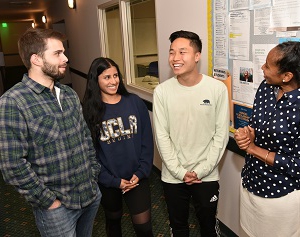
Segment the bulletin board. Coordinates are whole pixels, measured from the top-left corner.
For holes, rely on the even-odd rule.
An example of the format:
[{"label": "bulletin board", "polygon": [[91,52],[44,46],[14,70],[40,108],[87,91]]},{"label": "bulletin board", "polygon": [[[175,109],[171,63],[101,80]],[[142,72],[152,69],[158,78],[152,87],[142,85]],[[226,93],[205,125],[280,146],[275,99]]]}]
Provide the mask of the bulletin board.
[{"label": "bulletin board", "polygon": [[212,74],[214,78],[221,80],[226,84],[228,90],[230,103],[230,131],[232,132],[239,127],[246,126],[252,113],[252,106],[257,88],[264,79],[261,67],[265,62],[268,52],[278,44],[287,41],[300,41],[300,1],[290,0],[262,0],[258,1],[252,0],[212,0],[212,37],[213,44],[212,61]]}]

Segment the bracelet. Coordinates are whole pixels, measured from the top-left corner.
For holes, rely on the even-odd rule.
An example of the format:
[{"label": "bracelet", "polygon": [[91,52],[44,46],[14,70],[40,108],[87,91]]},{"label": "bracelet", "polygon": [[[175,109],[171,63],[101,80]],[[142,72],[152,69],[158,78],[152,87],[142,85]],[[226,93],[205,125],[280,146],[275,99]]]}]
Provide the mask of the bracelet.
[{"label": "bracelet", "polygon": [[267,159],[270,152],[269,150],[266,155],[264,161],[266,165],[267,163]]}]

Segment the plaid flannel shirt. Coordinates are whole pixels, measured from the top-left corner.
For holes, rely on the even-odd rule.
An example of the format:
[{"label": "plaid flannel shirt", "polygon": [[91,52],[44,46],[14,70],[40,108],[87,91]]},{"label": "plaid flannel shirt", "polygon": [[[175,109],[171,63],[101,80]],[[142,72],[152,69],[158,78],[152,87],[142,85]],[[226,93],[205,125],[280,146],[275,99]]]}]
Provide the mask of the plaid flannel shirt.
[{"label": "plaid flannel shirt", "polygon": [[57,99],[49,89],[37,83],[25,74],[21,82],[17,84],[3,95],[0,99],[0,167],[5,181],[15,186],[20,193],[35,207],[49,208],[55,199],[59,199],[66,208],[79,209],[88,205],[95,200],[97,192],[97,180],[101,165],[96,160],[95,152],[89,131],[83,117],[81,105],[77,95],[70,87],[58,83],[54,85],[60,88],[60,106]]}]

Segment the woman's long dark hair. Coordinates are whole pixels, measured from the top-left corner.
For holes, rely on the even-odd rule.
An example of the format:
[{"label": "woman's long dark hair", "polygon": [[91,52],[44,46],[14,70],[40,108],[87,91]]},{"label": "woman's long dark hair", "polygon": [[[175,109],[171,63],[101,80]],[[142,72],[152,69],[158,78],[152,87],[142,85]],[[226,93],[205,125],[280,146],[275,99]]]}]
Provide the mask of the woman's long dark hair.
[{"label": "woman's long dark hair", "polygon": [[90,129],[94,145],[96,146],[96,141],[99,134],[99,126],[102,122],[102,118],[105,112],[105,104],[102,100],[101,91],[98,82],[98,76],[103,73],[103,71],[114,66],[117,70],[119,77],[119,84],[117,94],[123,95],[127,95],[130,93],[126,89],[120,72],[119,67],[113,60],[108,58],[101,57],[94,59],[91,65],[88,73],[86,89],[83,100],[83,114],[89,129]]}]

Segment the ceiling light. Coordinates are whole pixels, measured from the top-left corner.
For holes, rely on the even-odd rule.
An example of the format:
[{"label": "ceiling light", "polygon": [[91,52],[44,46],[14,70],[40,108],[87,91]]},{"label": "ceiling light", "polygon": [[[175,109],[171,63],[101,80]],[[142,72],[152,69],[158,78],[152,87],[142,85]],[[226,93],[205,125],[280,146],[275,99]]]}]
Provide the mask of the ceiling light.
[{"label": "ceiling light", "polygon": [[43,23],[47,23],[47,20],[46,15],[43,15],[42,17],[42,21]]},{"label": "ceiling light", "polygon": [[76,4],[75,0],[68,0],[68,4],[69,8],[74,9],[76,8]]}]

